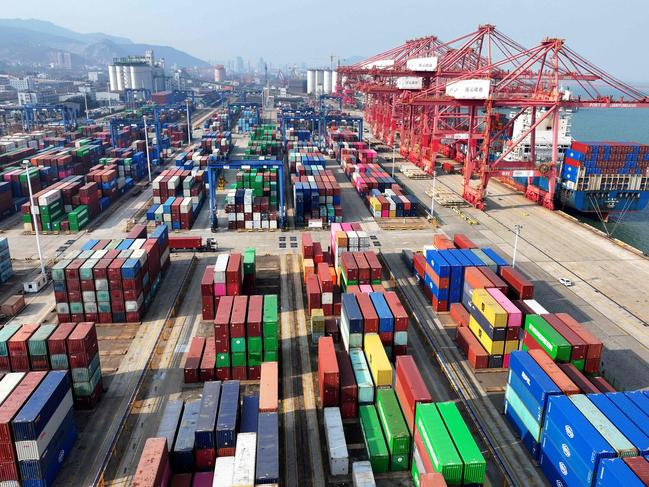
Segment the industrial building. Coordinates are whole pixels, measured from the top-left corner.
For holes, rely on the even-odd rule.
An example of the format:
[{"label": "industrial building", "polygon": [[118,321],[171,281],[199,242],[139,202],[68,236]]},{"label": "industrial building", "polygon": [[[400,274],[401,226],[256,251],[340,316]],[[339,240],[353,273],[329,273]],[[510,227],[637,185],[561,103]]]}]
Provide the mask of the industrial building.
[{"label": "industrial building", "polygon": [[309,69],[307,72],[307,94],[319,96],[324,94],[327,95],[335,92],[338,74],[335,70],[327,69]]},{"label": "industrial building", "polygon": [[122,92],[126,89],[156,91],[165,90],[164,58],[157,62],[154,59],[154,55],[152,50],[147,50],[144,56],[130,56],[123,58],[115,58],[112,64],[108,66],[110,91]]}]

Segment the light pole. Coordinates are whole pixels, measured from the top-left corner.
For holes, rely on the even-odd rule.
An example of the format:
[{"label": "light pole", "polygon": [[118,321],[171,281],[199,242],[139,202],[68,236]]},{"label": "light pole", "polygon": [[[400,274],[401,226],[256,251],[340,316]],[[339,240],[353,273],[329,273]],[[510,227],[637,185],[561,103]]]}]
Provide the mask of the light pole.
[{"label": "light pole", "polygon": [[25,160],[21,163],[25,169],[28,185],[29,197],[30,205],[30,209],[32,216],[32,221],[35,232],[37,249],[40,262],[41,273],[43,277],[46,277],[45,269],[41,247],[40,242],[40,235],[38,226],[36,218],[36,206],[34,203],[33,198],[32,187],[30,179],[29,170],[31,164],[29,160]]},{"label": "light pole", "polygon": [[86,122],[88,119],[88,109],[87,98],[87,94],[84,90],[84,96],[85,108]]},{"label": "light pole", "polygon": [[515,238],[513,254],[512,263],[512,267],[515,268],[516,263],[517,249],[518,241],[522,227],[522,225],[518,224],[514,224],[515,230]]},{"label": "light pole", "polygon": [[[148,130],[146,116],[145,114],[143,117],[144,126],[145,140],[146,154],[147,158],[148,178],[150,184],[152,180],[151,173],[150,154],[149,149]],[[158,145],[159,148],[159,141],[157,141]]]},{"label": "light pole", "polygon": [[436,184],[436,170],[434,166],[433,168],[433,181],[432,186],[431,207],[431,218],[433,219],[435,218],[434,213],[435,198]]},{"label": "light pole", "polygon": [[189,107],[189,100],[187,97],[186,102],[186,112],[188,128],[188,144],[191,144],[191,138],[192,140],[191,134],[192,128],[191,130],[191,125]]},{"label": "light pole", "polygon": [[395,160],[396,146],[396,142],[393,142],[392,161],[392,175],[391,173],[392,178],[394,178],[395,168]]}]

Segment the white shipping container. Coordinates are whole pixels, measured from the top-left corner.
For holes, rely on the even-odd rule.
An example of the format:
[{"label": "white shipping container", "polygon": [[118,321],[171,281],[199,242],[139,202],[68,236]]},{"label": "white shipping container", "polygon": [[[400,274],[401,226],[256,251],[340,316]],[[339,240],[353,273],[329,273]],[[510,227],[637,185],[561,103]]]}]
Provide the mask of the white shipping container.
[{"label": "white shipping container", "polygon": [[347,475],[349,472],[349,457],[343,427],[340,409],[336,407],[329,407],[324,409],[324,420],[326,435],[329,459],[330,470],[332,475]]},{"label": "white shipping container", "polygon": [[234,467],[232,487],[254,487],[255,481],[256,449],[257,437],[256,433],[241,433],[237,435],[237,441],[234,462]]},{"label": "white shipping container", "polygon": [[388,59],[384,60],[379,60],[367,63],[362,66],[366,69],[379,68],[388,68],[394,66],[394,60]]},{"label": "white shipping container", "polygon": [[229,456],[227,457],[217,457],[215,461],[213,482],[211,487],[232,487],[232,483],[234,468],[235,457]]},{"label": "white shipping container", "polygon": [[461,80],[449,83],[446,87],[445,92],[447,96],[450,96],[456,99],[469,99],[482,100],[487,99],[490,93],[490,89],[491,81],[488,79],[470,79],[468,80]]},{"label": "white shipping container", "polygon": [[375,480],[373,474],[371,463],[368,461],[358,461],[352,463],[352,475],[353,487],[375,487],[376,485]]},{"label": "white shipping container", "polygon": [[14,372],[6,375],[0,382],[0,405],[4,402],[11,393],[24,377],[25,373],[21,372]]},{"label": "white shipping container", "polygon": [[522,301],[537,314],[548,314],[549,312],[541,305],[536,300],[532,299]]},{"label": "white shipping container", "polygon": [[433,57],[414,58],[407,60],[406,64],[406,68],[413,71],[420,71],[431,72],[435,71],[438,65],[438,56],[431,56]]},{"label": "white shipping container", "polygon": [[40,434],[37,440],[23,441],[16,441],[15,445],[18,461],[38,460],[43,454],[49,445],[52,439],[59,429],[63,421],[73,406],[72,390],[70,389],[48,421],[43,430]]}]

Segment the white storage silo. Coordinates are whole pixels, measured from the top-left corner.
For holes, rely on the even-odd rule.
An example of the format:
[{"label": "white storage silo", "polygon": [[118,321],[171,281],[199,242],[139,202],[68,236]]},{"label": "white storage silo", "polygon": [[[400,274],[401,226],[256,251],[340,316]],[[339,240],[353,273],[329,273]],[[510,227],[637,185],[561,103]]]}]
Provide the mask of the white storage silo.
[{"label": "white storage silo", "polygon": [[315,95],[319,95],[323,94],[324,80],[324,70],[320,69],[318,69],[317,71],[316,69]]},{"label": "white storage silo", "polygon": [[125,89],[124,82],[125,67],[118,65],[115,66],[117,85],[117,91],[122,91]]},{"label": "white storage silo", "polygon": [[335,69],[332,73],[331,78],[332,88],[331,92],[334,93],[338,92],[337,91],[337,82],[338,74],[336,70]]},{"label": "white storage silo", "polygon": [[117,83],[116,70],[116,66],[114,65],[108,65],[109,83],[110,91],[117,91]]},{"label": "white storage silo", "polygon": [[332,72],[329,70],[324,70],[323,73],[323,93],[326,94],[331,94],[332,90]]},{"label": "white storage silo", "polygon": [[316,75],[316,71],[312,69],[308,69],[310,70],[307,70],[307,94],[311,95],[315,93]]}]

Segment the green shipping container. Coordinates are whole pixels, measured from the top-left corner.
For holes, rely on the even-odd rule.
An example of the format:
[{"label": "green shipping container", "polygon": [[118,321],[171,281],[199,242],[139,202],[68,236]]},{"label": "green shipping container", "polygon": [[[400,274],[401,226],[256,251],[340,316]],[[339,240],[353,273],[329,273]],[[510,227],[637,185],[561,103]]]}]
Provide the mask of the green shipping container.
[{"label": "green shipping container", "polygon": [[486,466],[486,462],[480,450],[470,432],[455,403],[451,402],[445,402],[441,403],[437,403],[438,410],[443,420],[459,454],[464,464],[463,479],[463,484],[483,484],[485,479]]},{"label": "green shipping container", "polygon": [[585,367],[585,359],[576,359],[571,362],[578,370],[579,370],[583,372]]},{"label": "green shipping container", "polygon": [[572,349],[570,343],[539,315],[527,315],[525,319],[525,331],[532,336],[537,343],[542,347],[555,362],[569,362],[571,357]]},{"label": "green shipping container", "polygon": [[246,366],[246,353],[244,352],[232,352],[231,355],[231,361],[232,367],[245,366]]},{"label": "green shipping container", "polygon": [[73,390],[75,396],[90,396],[101,378],[101,371],[99,367],[97,369],[91,378],[91,382],[73,382]]},{"label": "green shipping container", "polygon": [[54,354],[50,356],[50,361],[52,370],[66,370],[69,368],[69,364],[68,360],[67,355],[63,354]]},{"label": "green shipping container", "polygon": [[264,350],[263,355],[263,361],[266,362],[274,361],[278,361],[278,359],[279,355],[277,350]]},{"label": "green shipping container", "polygon": [[407,470],[409,462],[411,439],[410,433],[402,413],[394,390],[390,388],[382,388],[377,390],[376,408],[386,439],[391,458],[391,470]]},{"label": "green shipping container", "polygon": [[248,356],[247,358],[248,362],[247,366],[254,366],[261,365],[262,361],[262,353],[261,351],[259,352],[248,352]]},{"label": "green shipping container", "polygon": [[22,325],[17,323],[9,323],[3,327],[0,331],[0,356],[9,356],[8,350],[7,343],[10,338],[20,329]]},{"label": "green shipping container", "polygon": [[246,248],[244,252],[243,259],[243,270],[244,274],[255,274],[256,266],[255,267],[256,252],[254,248]]},{"label": "green shipping container", "polygon": [[278,323],[264,323],[262,326],[262,334],[264,338],[271,338],[275,340],[278,340],[279,333],[278,327]]},{"label": "green shipping container", "polygon": [[36,355],[47,355],[47,340],[56,328],[56,325],[52,324],[48,324],[44,325],[41,325],[31,336],[28,341],[29,356]]},{"label": "green shipping container", "polygon": [[364,440],[368,456],[371,463],[373,472],[378,473],[389,471],[390,457],[376,409],[374,405],[364,405],[359,407],[359,416]]},{"label": "green shipping container", "polygon": [[216,366],[217,368],[230,367],[230,354],[226,352],[224,353],[217,353],[216,356]]},{"label": "green shipping container", "polygon": [[263,350],[266,351],[266,350],[271,351],[277,351],[278,349],[278,338],[275,336],[270,336],[268,337],[264,336],[263,341]]},{"label": "green shipping container", "polygon": [[232,353],[241,352],[245,353],[246,351],[246,339],[244,338],[239,337],[237,338],[232,338],[231,341],[231,349]]},{"label": "green shipping container", "polygon": [[255,353],[260,353],[261,355],[262,349],[262,338],[260,337],[248,337],[247,340],[247,348],[248,352]]},{"label": "green shipping container", "polygon": [[269,325],[273,324],[278,325],[278,306],[277,295],[273,294],[264,296],[263,315],[263,325],[269,324]]},{"label": "green shipping container", "polygon": [[425,451],[420,451],[421,455],[428,455],[436,471],[442,473],[447,483],[453,485],[459,485],[462,481],[462,475],[463,463],[446,428],[437,408],[434,403],[419,403],[416,408],[415,425],[425,447]]}]

